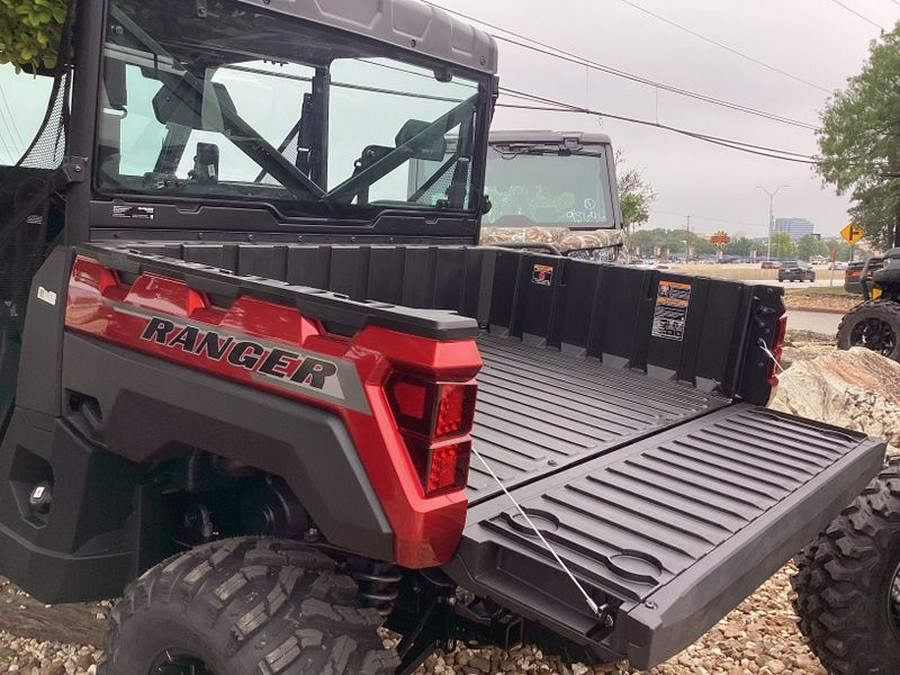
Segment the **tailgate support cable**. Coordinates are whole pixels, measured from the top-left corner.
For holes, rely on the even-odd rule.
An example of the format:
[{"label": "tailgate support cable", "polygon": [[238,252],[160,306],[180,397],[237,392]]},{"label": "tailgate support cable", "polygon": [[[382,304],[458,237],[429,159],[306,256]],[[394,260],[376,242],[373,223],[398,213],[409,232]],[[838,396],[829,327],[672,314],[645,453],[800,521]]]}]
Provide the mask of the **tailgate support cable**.
[{"label": "tailgate support cable", "polygon": [[777,369],[779,373],[784,372],[784,368],[778,360],[776,356],[772,351],[763,338],[760,338],[758,342],[761,349],[764,353],[773,363]]},{"label": "tailgate support cable", "polygon": [[496,483],[513,504],[518,512],[524,519],[556,561],[580,592],[591,611],[597,616],[604,619],[608,609],[601,609],[588,593],[559,555],[550,544],[517,501],[507,489],[481,454],[473,446],[472,451]]}]

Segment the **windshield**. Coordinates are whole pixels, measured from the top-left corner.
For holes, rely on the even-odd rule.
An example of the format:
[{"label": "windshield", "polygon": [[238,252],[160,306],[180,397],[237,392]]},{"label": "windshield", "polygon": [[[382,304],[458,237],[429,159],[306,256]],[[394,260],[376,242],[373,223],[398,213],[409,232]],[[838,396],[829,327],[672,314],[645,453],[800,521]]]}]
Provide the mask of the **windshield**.
[{"label": "windshield", "polygon": [[518,227],[534,225],[570,227],[614,227],[614,221],[610,204],[610,188],[605,151],[602,146],[592,146],[577,153],[561,151],[552,146],[495,146],[489,152],[484,191],[489,197],[493,208],[483,219],[483,225],[502,227]]},{"label": "windshield", "polygon": [[[483,112],[488,81],[479,82],[469,73],[458,74],[446,64],[412,60],[391,47],[323,27],[280,16],[248,11],[246,5],[220,1],[202,13],[195,3],[166,0],[139,3],[112,0],[108,22],[100,129],[98,186],[105,193],[171,194],[269,202],[288,213],[333,215],[345,211],[362,217],[382,207],[469,211],[475,208],[472,165],[477,115]],[[438,159],[424,189],[411,190],[407,177],[410,161]],[[450,137],[455,150],[446,153]]]}]

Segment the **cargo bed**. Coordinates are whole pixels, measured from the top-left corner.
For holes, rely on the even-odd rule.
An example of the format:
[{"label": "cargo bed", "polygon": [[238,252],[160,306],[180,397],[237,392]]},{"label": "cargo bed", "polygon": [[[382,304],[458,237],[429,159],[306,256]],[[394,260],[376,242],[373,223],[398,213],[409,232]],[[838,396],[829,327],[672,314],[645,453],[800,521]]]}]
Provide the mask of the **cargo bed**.
[{"label": "cargo bed", "polygon": [[[557,470],[606,450],[631,442],[727,405],[731,401],[720,393],[702,391],[683,382],[652,379],[641,371],[607,366],[593,359],[585,359],[527,344],[515,339],[486,334],[477,341],[485,364],[478,377],[479,389],[475,426],[473,435],[476,447],[507,487],[518,485],[543,474]],[[479,462],[472,462],[468,487],[470,502],[474,504],[497,494],[500,489]]]}]

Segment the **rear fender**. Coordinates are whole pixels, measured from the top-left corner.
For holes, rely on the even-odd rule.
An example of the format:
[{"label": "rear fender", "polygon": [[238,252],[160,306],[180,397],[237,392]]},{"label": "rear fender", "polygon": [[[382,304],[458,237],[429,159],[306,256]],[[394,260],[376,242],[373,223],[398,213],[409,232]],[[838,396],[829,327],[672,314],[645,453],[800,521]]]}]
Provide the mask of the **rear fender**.
[{"label": "rear fender", "polygon": [[166,446],[176,441],[283,476],[330,542],[369,557],[390,560],[414,569],[445,563],[457,545],[465,520],[467,500],[462,490],[427,500],[384,395],[384,384],[395,369],[410,369],[439,378],[470,380],[482,364],[473,339],[437,340],[368,325],[349,338],[329,332],[322,323],[299,313],[295,307],[241,295],[227,307],[214,305],[208,296],[182,281],[151,273],[123,275],[83,255],[73,265],[66,319],[67,332],[63,367],[65,390],[98,400],[102,437],[113,451],[139,464],[154,460]]}]

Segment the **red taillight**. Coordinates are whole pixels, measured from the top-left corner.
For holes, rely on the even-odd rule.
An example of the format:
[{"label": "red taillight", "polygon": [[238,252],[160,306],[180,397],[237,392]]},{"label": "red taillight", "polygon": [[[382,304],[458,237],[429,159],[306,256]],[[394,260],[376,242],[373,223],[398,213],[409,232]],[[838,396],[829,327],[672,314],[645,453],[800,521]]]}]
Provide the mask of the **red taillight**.
[{"label": "red taillight", "polygon": [[768,380],[771,386],[777,386],[779,373],[781,368],[780,364],[783,352],[783,345],[785,340],[787,321],[787,315],[782,315],[778,320],[775,329],[775,334],[771,350],[776,360],[770,365],[769,376]]},{"label": "red taillight", "polygon": [[461,489],[465,486],[467,480],[471,450],[471,440],[455,440],[434,444],[425,439],[409,434],[403,434],[404,441],[426,495],[430,497]]},{"label": "red taillight", "polygon": [[426,384],[419,381],[414,381],[399,379],[394,382],[390,390],[397,413],[405,418],[412,420],[421,421],[425,419],[426,404],[429,392]]},{"label": "red taillight", "polygon": [[444,384],[438,385],[439,403],[434,428],[434,437],[438,438],[470,432],[472,426],[475,407],[476,385]]},{"label": "red taillight", "polygon": [[473,423],[477,388],[474,383],[435,382],[415,376],[396,374],[388,381],[387,394],[397,423],[426,495],[431,496],[464,488],[467,479],[471,447],[469,435]]}]

